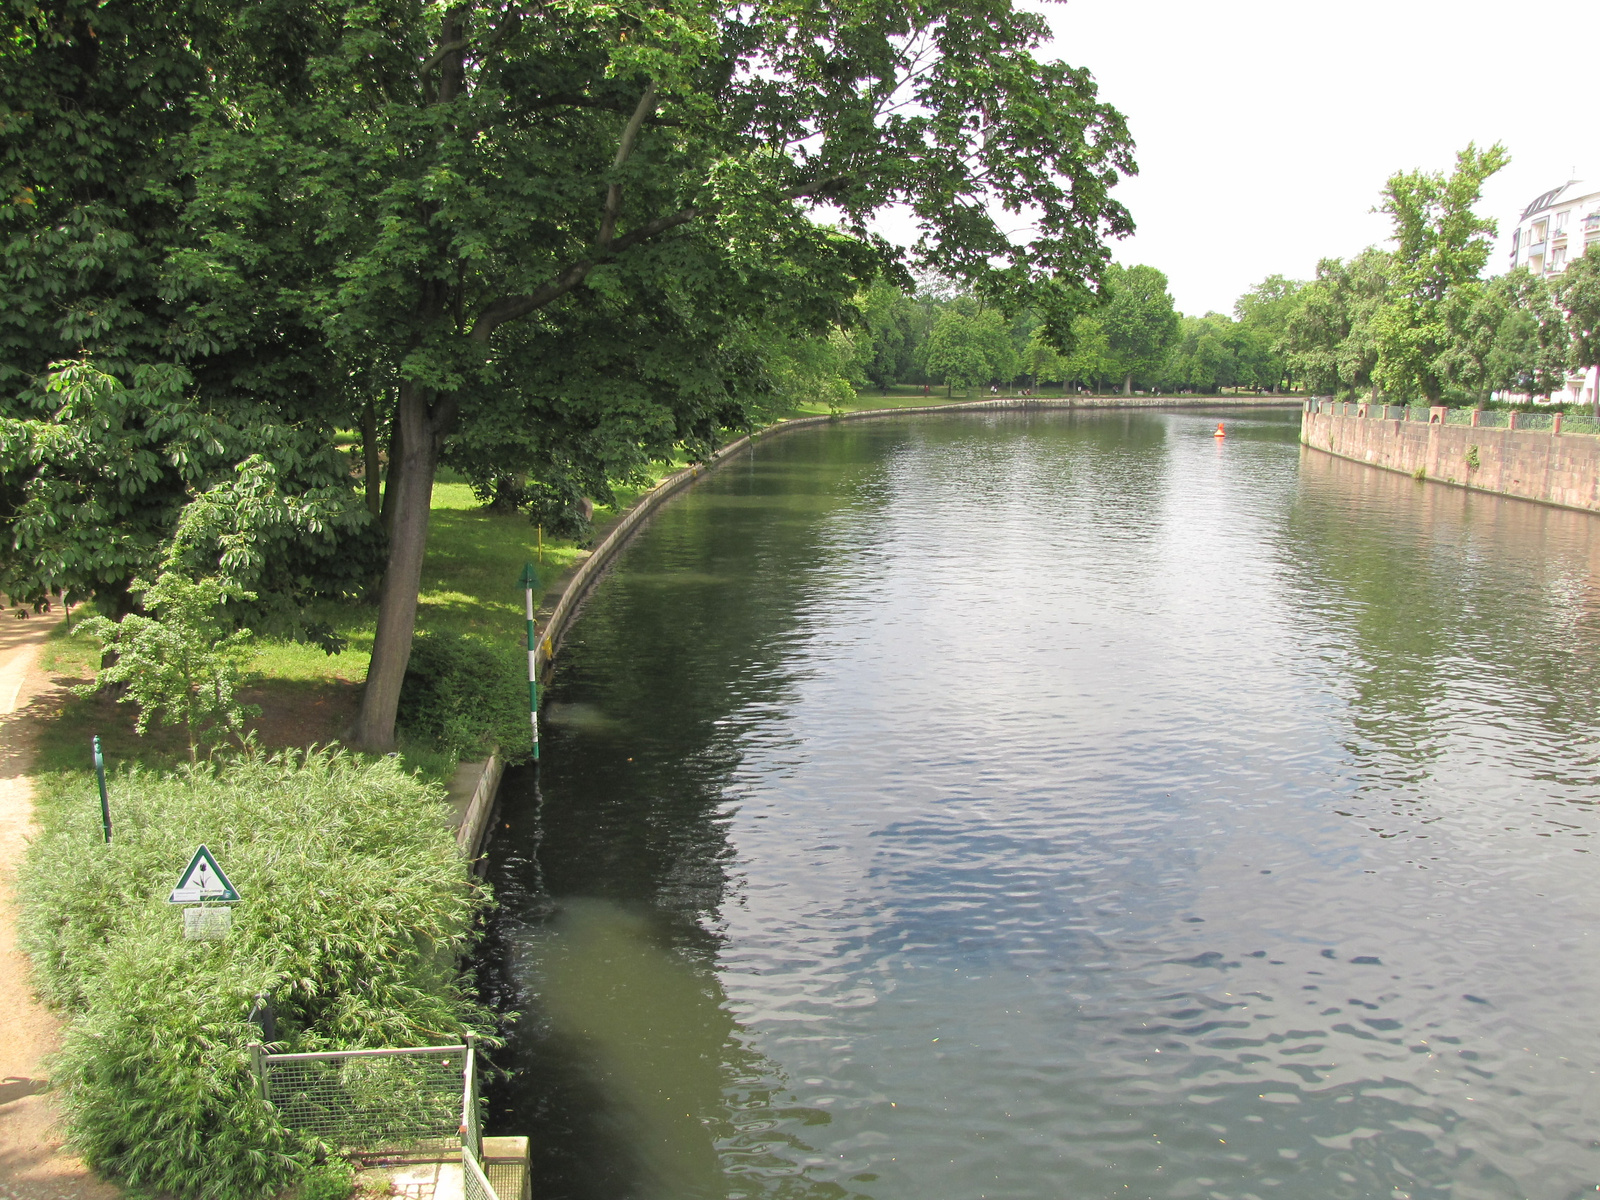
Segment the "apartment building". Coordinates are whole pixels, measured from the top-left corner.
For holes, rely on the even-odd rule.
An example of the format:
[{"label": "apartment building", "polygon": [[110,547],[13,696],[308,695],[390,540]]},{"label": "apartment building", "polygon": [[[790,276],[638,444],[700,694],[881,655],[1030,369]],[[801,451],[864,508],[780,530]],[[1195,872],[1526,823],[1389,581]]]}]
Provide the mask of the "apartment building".
[{"label": "apartment building", "polygon": [[1535,273],[1548,275],[1559,274],[1571,260],[1581,256],[1589,246],[1600,244],[1600,185],[1574,180],[1538,196],[1525,208],[1512,234],[1509,267],[1526,266]]},{"label": "apartment building", "polygon": [[[1532,272],[1548,277],[1560,274],[1570,262],[1583,255],[1589,247],[1600,245],[1600,184],[1570,179],[1566,184],[1539,195],[1524,209],[1511,236],[1509,267],[1525,266]],[[1600,384],[1600,371],[1572,372],[1567,379],[1566,395],[1558,394],[1551,399],[1594,403]]]}]

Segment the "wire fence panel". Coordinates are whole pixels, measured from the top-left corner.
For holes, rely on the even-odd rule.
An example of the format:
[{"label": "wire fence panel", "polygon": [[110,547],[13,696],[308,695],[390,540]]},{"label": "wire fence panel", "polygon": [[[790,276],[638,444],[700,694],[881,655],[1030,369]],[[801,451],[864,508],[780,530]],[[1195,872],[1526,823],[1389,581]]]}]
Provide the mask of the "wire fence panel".
[{"label": "wire fence panel", "polygon": [[493,1196],[490,1200],[523,1200],[527,1193],[528,1166],[525,1159],[513,1160],[484,1159],[482,1171],[492,1190]]},{"label": "wire fence panel", "polygon": [[[475,1153],[463,1144],[461,1152],[463,1179],[464,1200],[501,1200],[501,1196],[490,1181],[479,1162]],[[514,1195],[506,1200],[516,1200]]]},{"label": "wire fence panel", "polygon": [[1524,430],[1549,431],[1554,428],[1554,414],[1550,413],[1524,412],[1517,414],[1517,429]]},{"label": "wire fence panel", "polygon": [[320,1054],[262,1056],[263,1092],[285,1126],[330,1153],[365,1153],[442,1148],[460,1145],[463,1127],[463,1079],[469,1051],[465,1045],[397,1051],[357,1051]]},{"label": "wire fence panel", "polygon": [[1600,434],[1600,423],[1590,417],[1573,414],[1567,414],[1563,416],[1562,434],[1574,434],[1591,435]]},{"label": "wire fence panel", "polygon": [[1451,408],[1446,415],[1446,424],[1450,425],[1469,426],[1473,424],[1473,410],[1461,408]]}]

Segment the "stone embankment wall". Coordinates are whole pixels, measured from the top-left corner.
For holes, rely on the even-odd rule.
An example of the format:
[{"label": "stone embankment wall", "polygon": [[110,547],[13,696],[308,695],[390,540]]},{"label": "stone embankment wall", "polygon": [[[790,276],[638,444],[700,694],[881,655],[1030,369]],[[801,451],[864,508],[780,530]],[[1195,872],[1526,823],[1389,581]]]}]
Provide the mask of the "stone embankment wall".
[{"label": "stone embankment wall", "polygon": [[[1493,428],[1453,423],[1447,409],[1431,409],[1427,420],[1410,419],[1421,410],[1398,410],[1375,405],[1309,401],[1304,405],[1301,440],[1304,445],[1349,459],[1443,483],[1587,511],[1600,511],[1600,436],[1562,432],[1559,419],[1546,429]],[[1388,415],[1405,412],[1405,420]]]}]

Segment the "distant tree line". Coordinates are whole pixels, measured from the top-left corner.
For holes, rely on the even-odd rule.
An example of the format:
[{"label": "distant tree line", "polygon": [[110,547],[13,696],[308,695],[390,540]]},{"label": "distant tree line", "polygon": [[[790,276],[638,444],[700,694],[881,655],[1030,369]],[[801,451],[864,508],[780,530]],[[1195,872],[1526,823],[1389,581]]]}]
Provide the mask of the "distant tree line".
[{"label": "distant tree line", "polygon": [[1473,213],[1484,181],[1508,161],[1504,148],[1467,146],[1451,173],[1400,172],[1389,178],[1379,208],[1393,220],[1392,248],[1370,247],[1349,259],[1324,258],[1310,282],[1272,275],[1237,299],[1231,314],[1178,315],[1163,273],[1150,265],[1108,266],[1097,298],[1061,328],[1026,310],[1012,318],[970,296],[934,285],[909,294],[883,279],[857,297],[855,326],[833,335],[827,354],[810,359],[815,371],[802,381],[812,396],[902,384],[941,385],[952,391],[995,386],[1011,391],[1047,387],[1069,390],[1217,394],[1225,390],[1282,391],[1456,405],[1487,403],[1495,393],[1547,398],[1564,386],[1567,372],[1600,364],[1600,246],[1592,248],[1553,280],[1520,268],[1484,279],[1497,223]]}]

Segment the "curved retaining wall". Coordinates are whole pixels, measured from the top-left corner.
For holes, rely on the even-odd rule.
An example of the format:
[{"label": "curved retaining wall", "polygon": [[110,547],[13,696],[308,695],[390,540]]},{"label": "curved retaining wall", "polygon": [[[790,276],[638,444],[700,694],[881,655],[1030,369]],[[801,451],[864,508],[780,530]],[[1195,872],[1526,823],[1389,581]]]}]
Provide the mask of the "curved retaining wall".
[{"label": "curved retaining wall", "polygon": [[1543,430],[1519,430],[1442,424],[1442,419],[1427,422],[1391,419],[1375,415],[1344,415],[1314,410],[1308,403],[1302,414],[1302,444],[1348,459],[1442,483],[1584,511],[1600,512],[1600,437]]},{"label": "curved retaining wall", "polygon": [[[1300,401],[1273,397],[1223,399],[1215,397],[1137,397],[1093,400],[1014,398],[917,407],[867,410],[794,419],[776,424],[739,439],[717,450],[704,461],[674,473],[643,494],[569,578],[552,610],[543,619],[535,659],[539,682],[544,684],[564,635],[577,616],[586,595],[648,517],[675,494],[730,457],[757,443],[794,430],[841,422],[919,415],[1036,409],[1104,409],[1196,407],[1300,407]],[[478,860],[487,841],[503,766],[496,755],[485,761],[462,764],[449,789],[458,846],[466,857]]]},{"label": "curved retaining wall", "polygon": [[792,419],[772,425],[721,447],[705,460],[670,475],[640,497],[618,523],[574,572],[542,626],[536,653],[536,667],[540,681],[544,681],[565,634],[578,613],[585,596],[648,516],[670,497],[730,457],[756,443],[799,429],[843,422],[920,415],[1039,409],[1129,409],[1191,407],[1300,407],[1302,402],[1278,397],[1234,398],[1206,397],[1137,397],[1089,400],[1030,398],[1011,398],[914,407],[865,410]]}]

